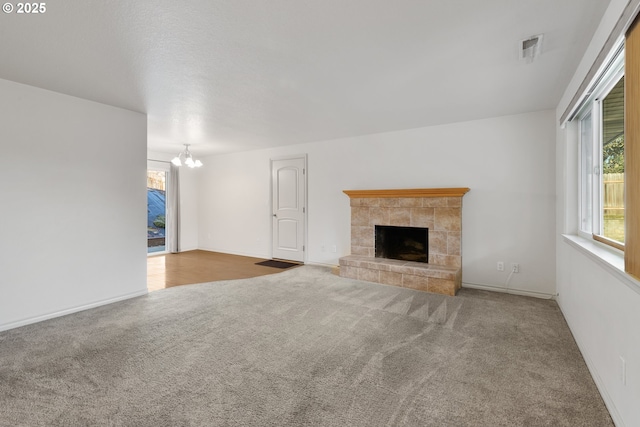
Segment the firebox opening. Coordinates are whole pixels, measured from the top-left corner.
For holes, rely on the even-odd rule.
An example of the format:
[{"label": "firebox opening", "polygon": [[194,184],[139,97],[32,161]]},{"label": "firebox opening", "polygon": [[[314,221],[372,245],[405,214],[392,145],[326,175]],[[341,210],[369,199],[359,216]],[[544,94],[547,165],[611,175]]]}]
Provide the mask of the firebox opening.
[{"label": "firebox opening", "polygon": [[375,257],[428,263],[428,228],[388,226],[383,226],[375,225]]}]

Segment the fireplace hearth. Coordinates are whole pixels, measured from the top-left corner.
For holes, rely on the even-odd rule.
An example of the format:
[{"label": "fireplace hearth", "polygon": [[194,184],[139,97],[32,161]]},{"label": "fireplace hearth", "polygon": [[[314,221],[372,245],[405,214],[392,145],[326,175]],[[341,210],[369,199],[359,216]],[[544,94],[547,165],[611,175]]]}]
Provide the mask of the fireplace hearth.
[{"label": "fireplace hearth", "polygon": [[[433,189],[375,190],[349,190],[343,191],[350,197],[351,209],[351,255],[340,258],[340,275],[349,278],[404,287],[453,296],[461,286],[461,260],[462,198],[469,188],[438,188]],[[392,238],[381,234],[384,229],[407,230],[420,229],[420,237],[411,234]],[[395,240],[401,250],[381,248],[381,241]]]}]

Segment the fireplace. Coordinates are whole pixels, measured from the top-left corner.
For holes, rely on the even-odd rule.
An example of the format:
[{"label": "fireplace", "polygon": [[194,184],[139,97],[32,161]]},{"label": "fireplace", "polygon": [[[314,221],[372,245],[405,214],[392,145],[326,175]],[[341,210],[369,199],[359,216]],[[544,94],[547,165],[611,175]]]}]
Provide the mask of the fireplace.
[{"label": "fireplace", "polygon": [[382,258],[428,263],[428,228],[395,226],[375,225],[375,257]]},{"label": "fireplace", "polygon": [[[340,276],[349,278],[449,295],[454,295],[461,286],[462,270],[462,198],[469,188],[436,188],[432,189],[371,190],[344,190],[350,199],[351,211],[351,254],[340,259]],[[389,230],[400,233],[400,237],[387,236]],[[391,249],[383,247],[390,242],[401,249]]]}]

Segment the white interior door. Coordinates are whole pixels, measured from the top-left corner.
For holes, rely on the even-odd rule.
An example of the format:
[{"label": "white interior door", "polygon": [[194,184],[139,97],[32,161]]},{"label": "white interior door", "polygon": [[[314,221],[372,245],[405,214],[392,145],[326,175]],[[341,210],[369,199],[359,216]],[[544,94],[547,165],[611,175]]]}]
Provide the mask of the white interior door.
[{"label": "white interior door", "polygon": [[272,160],[272,167],[273,251],[272,258],[303,262],[304,258],[305,240],[304,242],[306,211],[306,172],[305,168],[306,160],[303,156],[299,158]]}]

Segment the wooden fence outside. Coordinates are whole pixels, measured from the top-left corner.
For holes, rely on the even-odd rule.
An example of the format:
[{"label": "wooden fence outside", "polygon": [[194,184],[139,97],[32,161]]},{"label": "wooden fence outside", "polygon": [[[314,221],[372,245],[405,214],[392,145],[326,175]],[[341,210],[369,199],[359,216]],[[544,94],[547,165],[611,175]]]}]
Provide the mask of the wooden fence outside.
[{"label": "wooden fence outside", "polygon": [[164,191],[166,190],[165,185],[165,181],[166,173],[162,171],[147,171],[147,187]]},{"label": "wooden fence outside", "polygon": [[614,174],[603,174],[603,183],[604,187],[603,200],[603,206],[605,215],[623,215],[624,211],[624,173],[618,173]]}]

